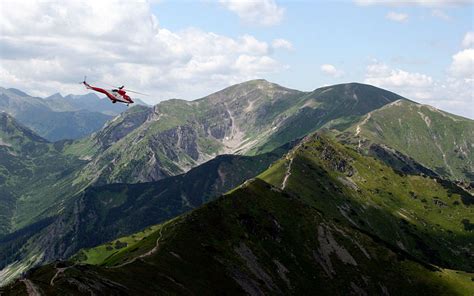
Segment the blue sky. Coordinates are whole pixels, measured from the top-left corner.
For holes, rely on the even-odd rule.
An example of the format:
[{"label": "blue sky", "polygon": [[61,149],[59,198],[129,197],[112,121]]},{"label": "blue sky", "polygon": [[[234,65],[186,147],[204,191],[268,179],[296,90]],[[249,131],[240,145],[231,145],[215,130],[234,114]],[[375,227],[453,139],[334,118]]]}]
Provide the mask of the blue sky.
[{"label": "blue sky", "polygon": [[[318,2],[300,1],[281,1],[276,3],[285,9],[284,18],[273,26],[265,26],[246,23],[236,14],[222,6],[207,2],[180,3],[162,1],[153,7],[161,25],[174,30],[180,30],[192,26],[224,35],[235,37],[244,34],[250,34],[261,40],[269,42],[276,38],[282,38],[292,43],[293,51],[276,51],[273,56],[289,68],[284,70],[263,75],[268,80],[290,87],[305,90],[311,90],[322,85],[355,81],[364,83],[367,65],[372,64],[376,61],[394,69],[401,69],[408,72],[424,74],[438,81],[445,81],[447,74],[447,70],[452,62],[452,56],[462,49],[462,42],[467,33],[473,31],[474,13],[472,4],[460,5],[417,5],[413,3],[405,5],[361,5],[347,1],[322,1]],[[450,99],[445,97],[438,97],[434,93],[430,99],[414,96],[412,91],[405,90],[401,87],[387,86],[393,90],[400,92],[415,100],[428,103],[472,118],[472,81],[471,84],[471,96],[464,99],[467,104],[451,107],[449,103],[436,101]],[[319,70],[322,64],[330,64],[344,73],[335,77]],[[406,15],[406,21],[392,21],[386,16],[391,13]],[[180,7],[180,13],[176,15],[176,7]]]},{"label": "blue sky", "polygon": [[[148,102],[153,103],[169,98],[195,99],[232,84],[255,78],[263,78],[281,85],[302,90],[310,90],[326,85],[353,81],[373,84],[396,92],[416,101],[432,105],[450,112],[473,118],[474,48],[474,7],[472,1],[415,0],[402,2],[369,0],[347,1],[276,1],[272,0],[238,1],[110,1],[90,2],[72,1],[40,3],[23,8],[12,0],[8,15],[0,15],[0,27],[3,35],[0,39],[0,85],[20,88],[37,95],[48,95],[58,91],[64,94],[85,92],[72,83],[84,75],[91,77],[92,82],[124,83],[134,88],[151,93]],[[29,53],[17,54],[19,46],[32,49]],[[35,66],[35,73],[30,73],[31,65]]]}]

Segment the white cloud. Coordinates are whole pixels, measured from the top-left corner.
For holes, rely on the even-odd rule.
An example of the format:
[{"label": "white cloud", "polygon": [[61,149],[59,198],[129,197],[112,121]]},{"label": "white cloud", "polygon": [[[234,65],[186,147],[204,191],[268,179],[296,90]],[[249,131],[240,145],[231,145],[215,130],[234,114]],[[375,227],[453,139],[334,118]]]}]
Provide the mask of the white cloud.
[{"label": "white cloud", "polygon": [[410,72],[399,69],[394,69],[383,63],[376,61],[368,66],[366,72],[365,83],[370,84],[393,91],[407,98],[424,104],[428,104],[443,110],[468,117],[474,118],[473,102],[474,96],[473,92],[474,86],[474,79],[461,78],[457,77],[449,76],[439,80],[435,80],[430,76],[422,73]]},{"label": "white cloud", "polygon": [[424,74],[416,73],[412,73],[399,69],[390,69],[387,65],[382,63],[377,62],[368,66],[365,81],[367,83],[382,87],[387,87],[392,88],[392,87],[404,89],[406,90],[411,89],[428,87],[432,85],[433,79],[429,76]]},{"label": "white cloud", "polygon": [[222,5],[231,11],[235,13],[246,23],[250,24],[254,24],[266,26],[270,26],[275,25],[281,22],[284,16],[285,9],[277,5],[277,3],[273,0],[218,0]]},{"label": "white cloud", "polygon": [[450,73],[455,77],[462,77],[468,79],[474,79],[474,47],[469,49],[465,49],[459,52],[452,56],[452,63],[449,69]]},{"label": "white cloud", "polygon": [[443,11],[444,10],[438,9],[433,9],[431,13],[432,16],[443,20],[446,21],[450,21],[451,19],[452,18]]},{"label": "white cloud", "polygon": [[233,38],[193,28],[175,31],[160,27],[157,19],[147,2],[115,1],[77,1],[53,2],[2,1],[0,12],[0,86],[19,88],[35,95],[49,95],[58,91],[64,94],[85,92],[78,83],[86,74],[92,82],[100,80],[115,84],[125,84],[129,87],[152,94],[154,100],[174,97],[190,99],[204,95],[221,87],[285,69],[283,65],[272,57],[273,46],[250,35]]},{"label": "white cloud", "polygon": [[474,95],[473,91],[474,87],[474,80],[460,79],[449,77],[442,81],[435,83],[430,91],[431,94],[430,98],[424,100],[420,100],[420,102],[431,105],[443,110],[473,119],[474,119]]},{"label": "white cloud", "polygon": [[339,70],[334,66],[330,64],[324,64],[320,66],[320,70],[324,73],[331,76],[335,78],[338,78],[344,75],[344,72],[340,70]]},{"label": "white cloud", "polygon": [[275,49],[281,49],[292,50],[294,49],[292,43],[287,40],[279,38],[280,39],[274,39],[272,42],[272,47]]},{"label": "white cloud", "polygon": [[474,32],[467,32],[464,37],[462,42],[462,46],[465,48],[474,47]]},{"label": "white cloud", "polygon": [[395,6],[417,6],[434,7],[451,6],[455,6],[472,4],[474,0],[354,0],[355,3],[362,6],[376,5]]},{"label": "white cloud", "polygon": [[407,14],[394,12],[389,12],[386,16],[386,18],[392,21],[400,22],[404,22],[407,21],[409,16]]}]

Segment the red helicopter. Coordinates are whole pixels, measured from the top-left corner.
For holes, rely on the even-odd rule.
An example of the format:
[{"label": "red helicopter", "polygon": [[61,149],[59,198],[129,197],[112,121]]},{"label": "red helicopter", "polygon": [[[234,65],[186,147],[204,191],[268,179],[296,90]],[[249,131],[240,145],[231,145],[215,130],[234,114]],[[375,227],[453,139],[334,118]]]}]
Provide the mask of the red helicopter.
[{"label": "red helicopter", "polygon": [[123,85],[114,89],[110,90],[108,90],[101,88],[92,86],[86,82],[86,77],[85,77],[83,82],[82,83],[87,89],[91,89],[98,92],[105,94],[112,102],[112,103],[116,103],[119,102],[127,104],[127,106],[134,103],[134,101],[126,94],[127,90],[129,92],[145,95],[147,95],[141,93],[129,90],[124,89]]}]

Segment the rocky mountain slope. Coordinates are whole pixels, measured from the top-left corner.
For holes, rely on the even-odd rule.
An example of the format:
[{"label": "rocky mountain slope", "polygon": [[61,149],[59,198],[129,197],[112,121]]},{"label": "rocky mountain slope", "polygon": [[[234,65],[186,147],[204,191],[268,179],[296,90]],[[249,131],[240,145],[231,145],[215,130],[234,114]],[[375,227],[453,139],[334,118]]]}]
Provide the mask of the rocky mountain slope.
[{"label": "rocky mountain slope", "polygon": [[369,113],[362,119],[347,130],[364,146],[370,143],[382,144],[411,157],[421,164],[445,178],[470,182],[474,182],[474,121],[444,112],[429,106],[418,104],[405,100],[399,100]]},{"label": "rocky mountain slope", "polygon": [[[308,93],[288,89],[264,80],[255,80],[233,86],[201,99],[194,101],[171,100],[162,102],[151,109],[131,109],[130,114],[123,116],[130,119],[133,112],[140,114],[138,120],[127,127],[128,133],[114,136],[114,145],[103,145],[98,134],[72,145],[70,150],[80,157],[87,157],[93,159],[81,174],[92,182],[100,184],[115,182],[143,182],[156,180],[181,173],[220,154],[227,153],[253,155],[270,151],[288,142],[303,136],[322,127],[343,127],[358,120],[361,116],[396,100],[401,99],[398,95],[371,86],[353,83],[322,88]],[[119,117],[104,128],[108,131],[119,130],[123,127],[123,118]]]},{"label": "rocky mountain slope", "polygon": [[102,246],[82,251],[69,262],[57,262],[35,269],[24,278],[2,289],[4,295],[15,295],[33,290],[49,295],[60,293],[71,295],[86,293],[115,295],[182,294],[242,295],[286,294],[357,295],[468,295],[473,293],[474,249],[471,222],[474,197],[452,183],[427,177],[403,174],[370,157],[361,155],[350,146],[343,146],[325,135],[315,134],[307,138],[257,178],[248,181],[217,200],[192,212],[128,237],[120,238]]}]

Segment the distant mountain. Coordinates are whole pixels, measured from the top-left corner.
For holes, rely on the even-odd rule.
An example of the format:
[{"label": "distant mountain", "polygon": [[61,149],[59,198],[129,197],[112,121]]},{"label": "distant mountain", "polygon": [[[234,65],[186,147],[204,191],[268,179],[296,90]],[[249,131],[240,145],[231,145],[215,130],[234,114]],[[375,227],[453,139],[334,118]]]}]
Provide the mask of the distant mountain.
[{"label": "distant mountain", "polygon": [[85,293],[115,295],[173,294],[242,295],[307,294],[330,295],[469,295],[473,293],[474,250],[472,244],[472,226],[474,198],[451,182],[427,177],[397,173],[381,161],[360,154],[350,146],[341,145],[325,135],[316,134],[306,138],[283,158],[274,164],[257,178],[246,182],[220,198],[190,213],[130,236],[120,238],[98,247],[81,251],[69,262],[57,262],[32,270],[26,277],[0,290],[4,295],[16,295],[33,290],[46,295],[62,294],[77,295]]},{"label": "distant mountain", "polygon": [[90,111],[83,107],[78,109],[73,102],[70,102],[65,99],[43,99],[30,96],[25,93],[15,89],[8,89],[0,88],[0,110],[8,113],[13,116],[24,125],[28,127],[43,137],[51,141],[55,141],[63,139],[75,139],[84,137],[101,128],[106,121],[110,120],[112,116],[97,111],[101,109]]},{"label": "distant mountain", "polygon": [[[94,93],[90,93],[85,95],[73,95],[71,94],[64,97],[59,94],[55,94],[49,97],[45,98],[49,106],[54,110],[58,108],[58,106],[68,106],[58,110],[59,111],[69,111],[86,110],[92,112],[99,112],[111,116],[115,116],[123,112],[129,108],[123,104],[112,104],[109,99],[105,98],[101,98]],[[135,104],[140,105],[148,105],[142,101],[138,99],[134,98]]]},{"label": "distant mountain", "polygon": [[405,100],[399,100],[367,114],[362,119],[347,130],[351,134],[364,146],[371,143],[377,143],[398,151],[411,157],[421,164],[435,172],[440,176],[454,180],[461,180],[474,183],[474,121],[469,119],[454,115],[448,113],[429,106],[419,104]]},{"label": "distant mountain", "polygon": [[[201,99],[194,101],[171,100],[162,102],[150,109],[143,108],[139,109],[131,108],[125,117],[131,119],[135,113],[138,117],[127,129],[128,133],[122,137],[114,137],[114,145],[104,146],[99,137],[100,132],[82,141],[73,144],[69,149],[82,158],[93,159],[81,174],[97,184],[120,182],[128,183],[152,181],[181,173],[220,154],[227,153],[253,155],[270,151],[286,143],[323,127],[344,128],[357,121],[365,114],[401,98],[393,93],[367,85],[353,83],[322,88],[308,93],[290,89],[262,80],[255,80],[233,86]],[[121,115],[103,129],[114,134],[120,133],[123,127]]]},{"label": "distant mountain", "polygon": [[[123,104],[112,104],[108,99],[99,97],[95,94],[91,93],[84,95],[68,95],[65,97],[59,94],[55,94],[46,98],[33,97],[17,89],[8,89],[0,88],[0,110],[8,113],[13,116],[23,124],[50,141],[55,141],[65,139],[76,139],[84,137],[102,128],[106,122],[122,112],[126,111],[129,108]],[[134,102],[138,105],[148,106],[142,101],[136,98]]]}]

